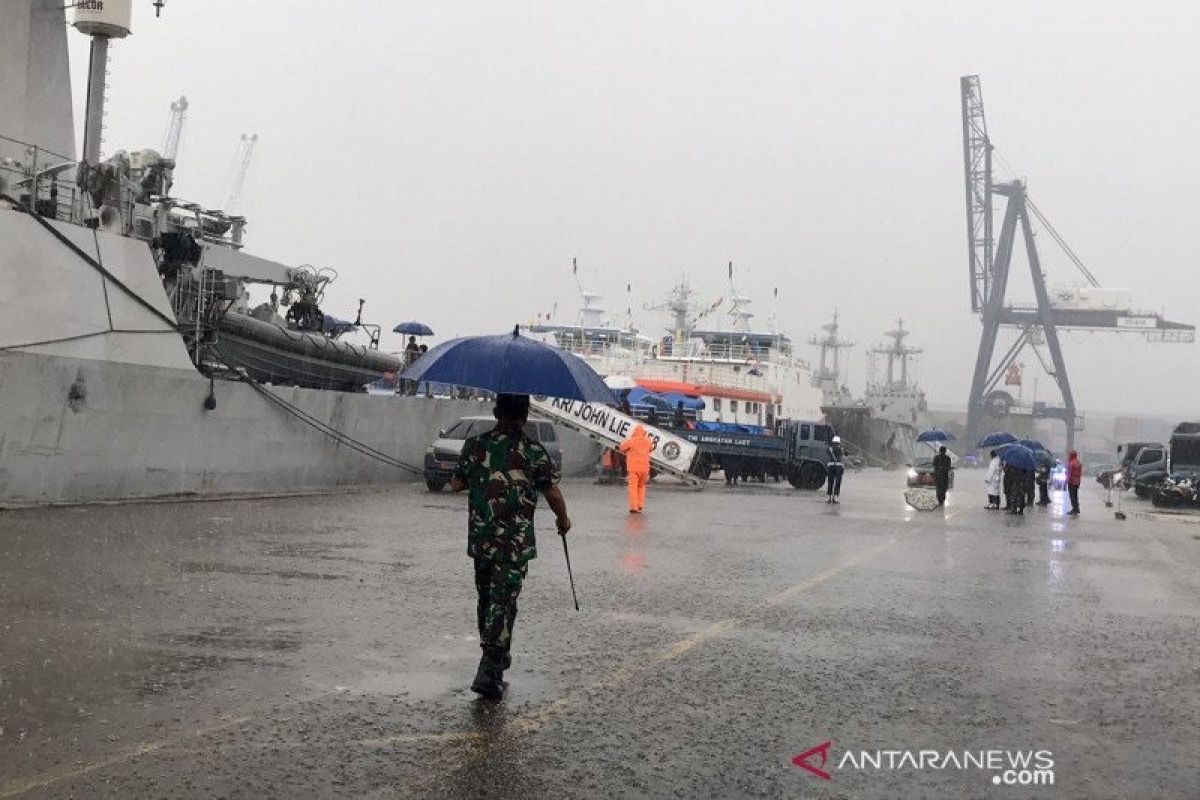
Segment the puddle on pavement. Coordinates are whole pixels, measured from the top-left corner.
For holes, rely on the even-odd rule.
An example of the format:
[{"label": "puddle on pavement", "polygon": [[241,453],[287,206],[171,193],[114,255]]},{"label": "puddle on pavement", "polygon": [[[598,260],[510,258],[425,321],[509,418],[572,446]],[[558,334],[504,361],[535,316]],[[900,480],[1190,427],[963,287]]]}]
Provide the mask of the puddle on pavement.
[{"label": "puddle on pavement", "polygon": [[216,573],[247,576],[274,577],[282,579],[327,580],[347,580],[349,576],[338,574],[313,572],[291,569],[280,569],[276,570],[258,569],[246,566],[216,562],[183,562],[178,565],[178,569],[183,572],[195,574],[211,574]]}]

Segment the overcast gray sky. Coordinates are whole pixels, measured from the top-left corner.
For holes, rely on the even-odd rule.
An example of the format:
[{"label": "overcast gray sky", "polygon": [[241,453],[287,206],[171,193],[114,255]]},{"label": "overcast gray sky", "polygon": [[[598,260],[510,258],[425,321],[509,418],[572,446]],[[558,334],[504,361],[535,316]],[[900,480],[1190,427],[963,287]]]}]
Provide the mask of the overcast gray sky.
[{"label": "overcast gray sky", "polygon": [[[934,404],[965,404],[980,327],[969,309],[958,78],[980,73],[992,140],[1046,214],[1105,285],[1135,289],[1135,305],[1200,322],[1196,241],[1200,155],[1200,59],[1195,55],[1200,5],[1193,2],[681,2],[317,2],[313,0],[170,0],[158,21],[148,1],[135,0],[135,33],[114,46],[105,150],[160,146],[170,101],[185,93],[191,102],[175,193],[205,203],[218,204],[240,133],[261,136],[242,199],[253,252],[282,261],[336,267],[342,275],[326,297],[326,311],[352,317],[357,297],[368,298],[367,316],[388,325],[416,317],[445,335],[499,332],[555,306],[566,315],[578,306],[569,263],[578,256],[588,283],[605,292],[608,308],[626,308],[625,285],[632,284],[635,316],[644,330],[657,330],[664,320],[641,306],[660,298],[685,272],[703,300],[726,295],[725,263],[731,260],[762,321],[775,310],[783,329],[804,340],[838,307],[847,333],[861,344],[850,358],[849,383],[860,391],[866,370],[863,349],[902,315],[925,350],[920,376]],[[1068,364],[1080,408],[1197,415],[1200,387],[1198,347],[1148,345],[1132,337],[1079,333],[1067,337]],[[1054,285],[1079,283],[1066,258],[1042,235],[1042,256]],[[84,90],[86,39],[72,33],[76,97]]]}]

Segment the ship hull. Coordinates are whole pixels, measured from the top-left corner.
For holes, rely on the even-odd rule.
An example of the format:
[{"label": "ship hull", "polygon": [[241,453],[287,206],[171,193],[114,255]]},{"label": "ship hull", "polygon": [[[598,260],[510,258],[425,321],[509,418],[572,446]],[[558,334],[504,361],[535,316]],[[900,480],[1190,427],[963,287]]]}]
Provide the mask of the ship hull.
[{"label": "ship hull", "polygon": [[876,466],[894,466],[911,462],[913,457],[913,441],[918,432],[914,427],[874,417],[870,408],[863,406],[823,406],[822,412],[826,420],[852,451],[860,453],[868,464]]},{"label": "ship hull", "polygon": [[[301,421],[245,383],[217,381],[213,387],[216,407],[205,409],[210,382],[196,371],[9,351],[0,353],[0,506],[116,501],[176,496],[247,495],[369,487],[419,480],[421,476],[359,453]],[[371,395],[298,388],[263,387],[307,415],[367,445],[420,469],[425,451],[438,432],[461,416],[484,413],[491,407],[478,401]],[[599,450],[584,438],[563,429],[564,474],[587,472],[594,466]]]}]

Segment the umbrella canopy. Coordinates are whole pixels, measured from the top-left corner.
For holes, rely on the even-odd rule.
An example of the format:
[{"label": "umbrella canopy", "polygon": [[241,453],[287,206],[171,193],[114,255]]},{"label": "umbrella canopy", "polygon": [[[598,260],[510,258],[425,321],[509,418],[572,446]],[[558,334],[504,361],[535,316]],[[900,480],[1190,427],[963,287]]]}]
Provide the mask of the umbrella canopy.
[{"label": "umbrella canopy", "polygon": [[1020,444],[1012,443],[999,449],[999,457],[1002,463],[1024,470],[1035,470],[1039,464],[1034,451]]},{"label": "umbrella canopy", "polygon": [[936,429],[922,432],[916,438],[916,442],[941,442],[954,441],[955,437],[950,433]]},{"label": "umbrella canopy", "polygon": [[982,438],[977,445],[978,448],[983,448],[996,447],[1001,445],[1010,444],[1018,441],[1018,437],[1006,432],[993,432]]},{"label": "umbrella canopy", "polygon": [[411,321],[399,323],[393,328],[393,332],[404,335],[421,336],[431,336],[435,334],[429,326],[419,322]]},{"label": "umbrella canopy", "polygon": [[425,381],[477,388],[499,393],[537,395],[607,404],[617,402],[613,392],[587,363],[573,354],[520,335],[518,327],[510,334],[457,338],[437,345],[403,371],[400,377],[407,380]]},{"label": "umbrella canopy", "polygon": [[604,378],[605,385],[614,390],[621,390],[637,388],[638,384],[632,377],[625,375],[609,375]]},{"label": "umbrella canopy", "polygon": [[1049,451],[1043,444],[1036,440],[1028,439],[1021,439],[1018,443],[1035,451]]}]

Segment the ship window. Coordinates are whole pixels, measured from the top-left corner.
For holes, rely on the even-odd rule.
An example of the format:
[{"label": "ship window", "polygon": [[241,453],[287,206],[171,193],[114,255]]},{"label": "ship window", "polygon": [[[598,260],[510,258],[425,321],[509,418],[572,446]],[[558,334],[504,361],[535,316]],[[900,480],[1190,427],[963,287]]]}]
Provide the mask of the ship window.
[{"label": "ship window", "polygon": [[737,400],[730,400],[730,407],[731,413],[737,414],[738,409],[738,404]]},{"label": "ship window", "polygon": [[713,408],[714,412],[720,412],[722,409],[722,402],[721,398],[713,398]]}]

